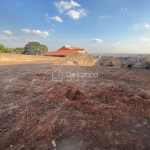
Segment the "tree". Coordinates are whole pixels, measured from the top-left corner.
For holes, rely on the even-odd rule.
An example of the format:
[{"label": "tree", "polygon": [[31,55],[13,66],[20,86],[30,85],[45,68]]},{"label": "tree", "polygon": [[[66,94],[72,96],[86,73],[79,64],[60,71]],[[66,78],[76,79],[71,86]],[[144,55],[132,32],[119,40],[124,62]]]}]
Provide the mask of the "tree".
[{"label": "tree", "polygon": [[15,53],[18,54],[22,54],[24,50],[24,48],[19,47],[15,49]]},{"label": "tree", "polygon": [[1,44],[0,45],[0,53],[12,53],[12,51]]},{"label": "tree", "polygon": [[46,45],[41,45],[42,51],[42,53],[48,52],[48,49]]},{"label": "tree", "polygon": [[48,49],[46,45],[43,45],[38,42],[28,42],[30,43],[26,44],[24,49],[23,54],[34,55],[36,55],[36,53],[40,54],[43,53],[48,52]]}]

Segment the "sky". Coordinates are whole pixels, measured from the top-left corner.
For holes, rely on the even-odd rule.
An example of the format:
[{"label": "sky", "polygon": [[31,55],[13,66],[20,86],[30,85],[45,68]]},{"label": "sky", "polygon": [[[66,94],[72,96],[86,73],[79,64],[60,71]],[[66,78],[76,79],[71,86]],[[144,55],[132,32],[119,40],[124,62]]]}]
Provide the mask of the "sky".
[{"label": "sky", "polygon": [[92,53],[150,53],[150,0],[0,0],[0,43],[10,48],[15,47],[24,47],[28,42],[33,41],[37,41],[47,46],[50,52],[56,50],[65,45],[70,45],[76,47],[85,48],[87,52]]}]

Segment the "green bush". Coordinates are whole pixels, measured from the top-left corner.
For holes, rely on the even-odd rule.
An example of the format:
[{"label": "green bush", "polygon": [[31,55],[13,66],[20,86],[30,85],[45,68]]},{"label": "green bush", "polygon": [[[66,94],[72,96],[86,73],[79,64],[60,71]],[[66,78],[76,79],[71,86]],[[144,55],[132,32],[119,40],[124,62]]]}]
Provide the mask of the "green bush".
[{"label": "green bush", "polygon": [[1,44],[0,45],[0,53],[12,53],[12,51],[10,49],[6,48],[4,48],[6,47]]},{"label": "green bush", "polygon": [[19,47],[15,49],[15,53],[18,54],[22,54],[24,50],[24,48]]}]

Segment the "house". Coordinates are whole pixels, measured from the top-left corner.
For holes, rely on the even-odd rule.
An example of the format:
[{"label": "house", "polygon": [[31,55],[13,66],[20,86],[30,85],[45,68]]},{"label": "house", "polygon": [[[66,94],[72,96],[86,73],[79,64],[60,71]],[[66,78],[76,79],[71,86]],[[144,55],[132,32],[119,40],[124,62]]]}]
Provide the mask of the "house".
[{"label": "house", "polygon": [[61,57],[65,57],[70,54],[72,54],[78,52],[82,53],[86,53],[84,48],[73,47],[68,45],[65,45],[56,51],[47,52],[42,55],[47,56]]},{"label": "house", "polygon": [[47,52],[39,55],[39,56],[52,57],[65,57],[64,59],[67,61],[63,64],[66,65],[82,66],[93,66],[95,63],[94,58],[93,56],[88,54],[84,48],[73,47],[68,45],[65,45],[56,51]]}]

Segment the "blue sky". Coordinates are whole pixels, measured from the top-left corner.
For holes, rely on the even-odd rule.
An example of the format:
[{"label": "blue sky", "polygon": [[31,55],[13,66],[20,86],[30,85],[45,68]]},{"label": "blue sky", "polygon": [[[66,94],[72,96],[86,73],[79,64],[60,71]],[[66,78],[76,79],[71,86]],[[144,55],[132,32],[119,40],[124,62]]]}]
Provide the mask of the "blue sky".
[{"label": "blue sky", "polygon": [[30,41],[38,41],[43,44],[48,45],[49,51],[56,50],[65,45],[70,45],[72,46],[86,48],[87,52],[92,53],[150,53],[150,0],[135,0],[137,1],[129,0],[77,0],[26,0],[1,0],[0,9],[0,43],[8,47],[23,47]]}]

